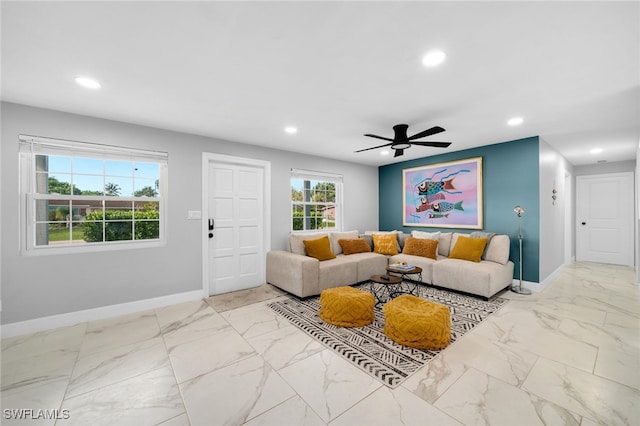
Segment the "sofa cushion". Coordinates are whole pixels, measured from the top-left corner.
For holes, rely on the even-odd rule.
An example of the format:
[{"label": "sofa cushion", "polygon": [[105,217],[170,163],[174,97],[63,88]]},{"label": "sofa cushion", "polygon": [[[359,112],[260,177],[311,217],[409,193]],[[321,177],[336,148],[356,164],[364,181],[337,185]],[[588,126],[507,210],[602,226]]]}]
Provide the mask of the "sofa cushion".
[{"label": "sofa cushion", "polygon": [[456,243],[451,250],[449,257],[453,259],[469,260],[475,262],[480,262],[487,242],[487,238],[472,238],[464,236],[458,236]]},{"label": "sofa cushion", "polygon": [[439,237],[438,254],[444,256],[449,256],[450,251],[452,243],[452,238],[453,232],[441,232]]},{"label": "sofa cushion", "polygon": [[[401,244],[405,243],[404,242],[404,233],[401,231],[394,230],[392,231],[365,231],[364,233],[365,239],[368,236],[372,237],[375,234],[395,234],[397,239],[397,252],[401,252],[403,246]],[[375,246],[374,248],[372,244],[372,247],[374,250]]]},{"label": "sofa cushion", "polygon": [[331,243],[331,249],[335,255],[341,254],[343,249],[339,243],[339,240],[344,239],[354,239],[358,238],[358,231],[356,230],[354,231],[334,232],[332,231],[329,236]]},{"label": "sofa cushion", "polygon": [[342,249],[342,253],[346,255],[350,255],[352,254],[370,252],[371,248],[363,238],[356,238],[354,239],[340,239],[339,243]]},{"label": "sofa cushion", "polygon": [[[456,245],[458,238],[462,236],[465,237],[470,237],[470,235],[465,233],[455,232],[456,233],[452,233],[451,241],[450,245],[450,249],[449,254],[451,250]],[[448,254],[447,254],[448,257],[450,255]]]},{"label": "sofa cushion", "polygon": [[364,234],[362,234],[358,237],[364,239],[365,241],[369,246],[372,251],[373,247],[373,240],[372,235]]},{"label": "sofa cushion", "polygon": [[455,259],[442,259],[433,263],[433,284],[442,287],[465,292],[489,298],[499,291],[512,284],[513,280],[513,270],[514,266],[512,262],[508,262],[504,265],[495,262],[487,261],[482,261],[478,263]]},{"label": "sofa cushion", "polygon": [[398,254],[398,246],[397,237],[395,233],[391,234],[373,234],[372,238],[373,238],[374,245],[373,252],[386,255],[393,255]]},{"label": "sofa cushion", "polygon": [[490,261],[496,262],[501,264],[506,265],[509,260],[510,248],[510,240],[509,236],[504,234],[495,235],[489,242],[485,251],[485,255],[484,259]]},{"label": "sofa cushion", "polygon": [[404,254],[421,256],[433,259],[437,259],[437,254],[438,240],[432,239],[423,239],[411,237],[406,237],[405,244],[402,253]]},{"label": "sofa cushion", "polygon": [[316,239],[326,235],[327,237],[329,233],[323,232],[317,232],[315,233],[291,233],[289,237],[289,251],[296,254],[305,256],[307,255],[305,247],[303,241],[306,240]]},{"label": "sofa cushion", "polygon": [[307,252],[308,256],[313,257],[321,261],[326,260],[333,259],[337,256],[331,251],[331,247],[329,237],[326,235],[320,238],[311,240],[303,240],[303,243]]},{"label": "sofa cushion", "polygon": [[356,281],[359,282],[368,281],[372,275],[380,275],[386,273],[386,267],[388,264],[388,257],[380,254],[369,252],[358,253],[347,256],[343,254],[338,256],[338,258],[343,257],[347,259],[352,260],[357,264],[357,274]]},{"label": "sofa cushion", "polygon": [[399,247],[398,251],[401,252],[404,248],[404,244],[405,246],[406,238],[410,235],[399,231],[397,234]]},{"label": "sofa cushion", "polygon": [[323,289],[347,285],[352,285],[358,282],[357,278],[358,262],[354,260],[354,256],[361,256],[359,255],[348,256],[340,255],[335,258],[326,261],[318,262],[318,286],[320,291],[325,290]]},{"label": "sofa cushion", "polygon": [[482,231],[475,231],[470,234],[470,237],[475,238],[486,238],[487,240],[487,245],[486,245],[482,255],[482,259],[484,260],[485,259],[488,248],[492,239],[496,234]]},{"label": "sofa cushion", "polygon": [[438,250],[437,254],[444,256],[448,256],[450,252],[452,233],[450,232],[427,232],[414,230],[411,234],[413,237],[423,239],[430,239],[438,241]]},{"label": "sofa cushion", "polygon": [[441,232],[429,232],[413,230],[410,235],[415,238],[426,239],[438,240],[440,237]]}]

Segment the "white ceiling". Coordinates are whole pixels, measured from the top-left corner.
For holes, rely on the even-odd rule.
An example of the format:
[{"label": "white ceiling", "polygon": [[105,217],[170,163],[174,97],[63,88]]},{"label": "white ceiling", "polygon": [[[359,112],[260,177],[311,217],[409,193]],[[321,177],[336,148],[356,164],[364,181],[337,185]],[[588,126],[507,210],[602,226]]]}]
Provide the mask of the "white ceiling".
[{"label": "white ceiling", "polygon": [[[539,135],[575,165],[634,159],[640,136],[640,2],[290,2],[2,2],[2,100],[373,165],[378,165]],[[452,141],[448,150],[413,146],[397,159],[380,156],[380,149],[357,154],[353,151],[385,143],[362,135],[368,133],[391,137],[393,124],[408,123],[410,135],[439,124],[448,131],[424,140]],[[429,69],[421,65],[422,56],[434,47],[445,51],[448,59],[440,67]],[[94,77],[104,86],[98,92],[80,88],[73,81],[78,74]],[[520,127],[508,127],[506,121],[517,114],[525,119]],[[300,129],[296,135],[285,134],[283,128],[292,124]],[[601,155],[589,155],[590,148],[603,148]]]}]

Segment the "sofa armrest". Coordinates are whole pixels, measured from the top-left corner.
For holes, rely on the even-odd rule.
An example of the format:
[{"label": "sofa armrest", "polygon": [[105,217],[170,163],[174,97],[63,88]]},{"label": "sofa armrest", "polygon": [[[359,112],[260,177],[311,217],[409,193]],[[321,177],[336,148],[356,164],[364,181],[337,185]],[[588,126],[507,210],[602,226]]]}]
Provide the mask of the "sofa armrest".
[{"label": "sofa armrest", "polygon": [[302,297],[319,294],[319,261],[314,258],[293,253],[286,251],[280,251],[276,250],[267,252],[266,263],[266,281],[271,284],[297,296]]}]

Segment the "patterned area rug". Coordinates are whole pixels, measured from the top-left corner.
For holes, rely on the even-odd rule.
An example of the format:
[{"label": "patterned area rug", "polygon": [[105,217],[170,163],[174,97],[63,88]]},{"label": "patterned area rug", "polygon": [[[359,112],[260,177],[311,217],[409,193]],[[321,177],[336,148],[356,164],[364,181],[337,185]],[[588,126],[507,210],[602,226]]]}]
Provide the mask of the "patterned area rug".
[{"label": "patterned area rug", "polygon": [[[307,334],[389,387],[395,388],[442,351],[419,350],[397,344],[383,334],[384,316],[379,305],[375,309],[375,319],[372,324],[357,328],[343,328],[326,323],[316,315],[320,308],[319,297],[311,297],[304,300],[291,295],[286,299],[270,303],[268,306],[288,320]],[[448,306],[451,313],[451,344],[503,306],[508,300],[496,296],[488,301],[474,297],[420,285],[417,290],[418,296]],[[364,283],[355,287],[371,292],[370,283]]]}]

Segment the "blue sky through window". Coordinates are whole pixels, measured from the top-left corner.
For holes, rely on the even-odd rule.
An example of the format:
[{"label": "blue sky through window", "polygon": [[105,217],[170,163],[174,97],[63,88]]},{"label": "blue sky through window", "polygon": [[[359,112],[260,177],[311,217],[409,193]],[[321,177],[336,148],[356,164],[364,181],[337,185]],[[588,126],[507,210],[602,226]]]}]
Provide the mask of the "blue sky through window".
[{"label": "blue sky through window", "polygon": [[72,178],[74,186],[82,191],[92,191],[103,192],[106,185],[110,183],[116,184],[120,189],[119,196],[133,196],[135,191],[138,191],[145,187],[150,187],[156,189],[156,184],[160,176],[160,164],[117,160],[107,160],[77,157],[54,156],[50,155],[48,165],[49,176],[61,181],[70,183]]}]

